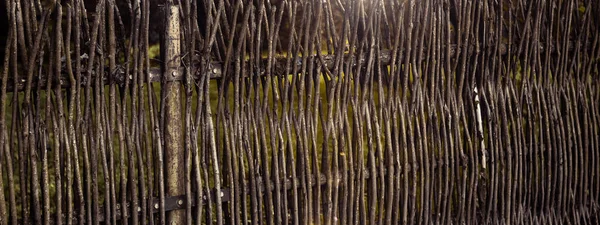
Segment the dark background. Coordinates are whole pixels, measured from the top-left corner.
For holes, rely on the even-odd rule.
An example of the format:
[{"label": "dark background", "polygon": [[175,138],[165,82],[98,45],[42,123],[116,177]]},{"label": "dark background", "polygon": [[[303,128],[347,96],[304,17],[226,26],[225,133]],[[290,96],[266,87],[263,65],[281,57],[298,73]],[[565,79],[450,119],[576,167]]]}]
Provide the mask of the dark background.
[{"label": "dark background", "polygon": [[[164,14],[162,12],[162,7],[160,7],[165,0],[152,0],[150,5],[151,9],[149,28],[150,33],[149,38],[150,45],[157,44],[160,40],[160,32],[162,29],[163,22],[162,22]],[[10,13],[7,10],[6,3],[4,0],[0,0],[0,68],[4,60],[4,56],[6,44],[10,27],[8,18]],[[131,19],[127,0],[118,0],[116,1],[125,28],[125,32],[130,32],[130,27]],[[94,15],[97,0],[84,0],[85,7],[88,15],[88,19],[90,23],[93,22],[93,13]],[[66,16],[66,12],[62,14]],[[122,36],[128,36],[127,34]]]},{"label": "dark background", "polygon": [[5,1],[0,1],[0,59],[2,59],[0,62],[0,67],[2,67],[1,63],[2,64],[4,60],[4,57],[6,42],[7,39],[9,26],[8,21],[8,14],[7,10],[6,3]]}]

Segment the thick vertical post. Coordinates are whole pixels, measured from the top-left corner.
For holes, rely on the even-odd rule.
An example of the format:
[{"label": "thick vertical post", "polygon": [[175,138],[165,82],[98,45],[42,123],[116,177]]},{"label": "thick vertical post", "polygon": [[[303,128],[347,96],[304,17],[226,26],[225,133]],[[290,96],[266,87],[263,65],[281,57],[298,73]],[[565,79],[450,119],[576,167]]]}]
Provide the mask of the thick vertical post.
[{"label": "thick vertical post", "polygon": [[[182,102],[182,83],[175,78],[180,76],[179,72],[180,60],[180,23],[178,6],[169,1],[166,18],[166,31],[164,47],[165,58],[163,80],[164,88],[166,92],[165,105],[165,154],[166,176],[166,190],[167,196],[174,196],[183,195],[185,191],[184,178],[185,173],[184,162],[184,142],[181,100]],[[167,213],[166,217],[168,225],[184,224],[185,220],[185,211],[181,210],[175,210]]]}]

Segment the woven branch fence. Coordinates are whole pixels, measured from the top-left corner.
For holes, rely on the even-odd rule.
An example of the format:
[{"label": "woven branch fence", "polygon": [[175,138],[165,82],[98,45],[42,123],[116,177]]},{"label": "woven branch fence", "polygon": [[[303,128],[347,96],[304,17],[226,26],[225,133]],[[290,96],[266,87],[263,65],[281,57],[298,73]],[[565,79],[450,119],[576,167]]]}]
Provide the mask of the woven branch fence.
[{"label": "woven branch fence", "polygon": [[[596,0],[484,0],[478,1],[456,0],[251,0],[163,0],[5,0],[8,29],[1,70],[0,119],[0,224],[426,224],[599,224],[600,208],[600,2]],[[160,58],[152,54],[152,33],[160,33]]]}]

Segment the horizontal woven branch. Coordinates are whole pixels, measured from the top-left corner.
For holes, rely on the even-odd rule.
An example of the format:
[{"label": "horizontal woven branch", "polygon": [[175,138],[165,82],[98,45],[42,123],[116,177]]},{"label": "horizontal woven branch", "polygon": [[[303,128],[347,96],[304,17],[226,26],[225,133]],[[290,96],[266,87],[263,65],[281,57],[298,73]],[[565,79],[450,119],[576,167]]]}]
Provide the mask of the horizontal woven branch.
[{"label": "horizontal woven branch", "polygon": [[[315,60],[319,63],[321,63],[330,70],[334,68],[335,59],[336,55],[326,55],[314,56],[309,57],[309,60]],[[223,76],[222,71],[223,67],[223,63],[213,61],[208,67],[208,73],[211,79],[219,79]],[[276,58],[272,75],[285,75],[285,71],[287,62],[287,58]],[[162,73],[160,68],[153,67],[146,71],[141,72],[145,75],[149,75],[150,82],[161,82]],[[125,71],[121,68],[114,72],[115,76],[112,78],[112,82],[122,87],[125,82]],[[382,50],[379,55],[378,61],[383,64],[390,64],[392,51],[388,50]],[[36,86],[39,80],[41,83],[40,87],[45,90],[47,82],[47,76],[43,74],[40,77],[33,80],[31,85]],[[70,88],[70,82],[65,69],[60,78],[60,83],[63,88]],[[105,85],[109,85],[111,83],[109,74],[111,74],[109,68],[105,68],[103,80]],[[23,91],[26,83],[25,77],[17,81],[17,91]],[[499,53],[504,57],[507,53],[507,45],[500,44]],[[457,45],[453,44],[450,48],[449,57],[455,57]],[[362,65],[366,67],[366,59],[367,53],[363,53],[359,58]],[[14,92],[14,81],[7,82],[7,91]],[[482,50],[492,57],[494,45],[488,45],[488,50]],[[194,79],[199,79],[202,73],[201,69],[192,74]],[[168,81],[183,81],[185,76],[178,76],[173,79],[169,78]],[[475,54],[476,45],[471,44],[469,50],[469,54]],[[544,44],[539,43],[539,52],[545,53]],[[570,41],[569,44],[571,52],[574,48],[574,42]],[[299,68],[303,63],[300,56],[297,61]],[[85,75],[81,82],[81,86],[86,86]],[[266,59],[262,59],[262,68],[266,67]],[[517,49],[513,49],[513,54],[518,54],[522,56],[523,52],[519,54]],[[180,75],[185,73],[185,69],[183,68],[179,70]],[[551,52],[556,54],[556,49],[552,47]],[[259,74],[262,76],[266,74],[264,70]],[[351,62],[356,65],[354,58]],[[350,57],[346,53],[345,58]],[[128,77],[132,82],[132,76]],[[343,62],[350,62],[347,59]],[[399,54],[403,54],[401,49]],[[166,75],[163,77],[172,77]],[[425,60],[424,56],[421,60]]]}]

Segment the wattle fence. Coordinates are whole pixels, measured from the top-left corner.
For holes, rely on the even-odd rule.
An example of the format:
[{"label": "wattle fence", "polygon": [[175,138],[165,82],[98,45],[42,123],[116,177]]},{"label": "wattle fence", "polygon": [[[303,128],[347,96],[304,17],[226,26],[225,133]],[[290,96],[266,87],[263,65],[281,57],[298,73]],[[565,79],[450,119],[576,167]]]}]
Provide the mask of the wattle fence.
[{"label": "wattle fence", "polygon": [[[5,0],[8,30],[0,75],[0,224],[456,224],[598,224],[600,184],[600,4],[598,0],[483,0],[479,1],[459,0],[214,0]],[[160,46],[150,43],[154,33],[160,33]]]}]

